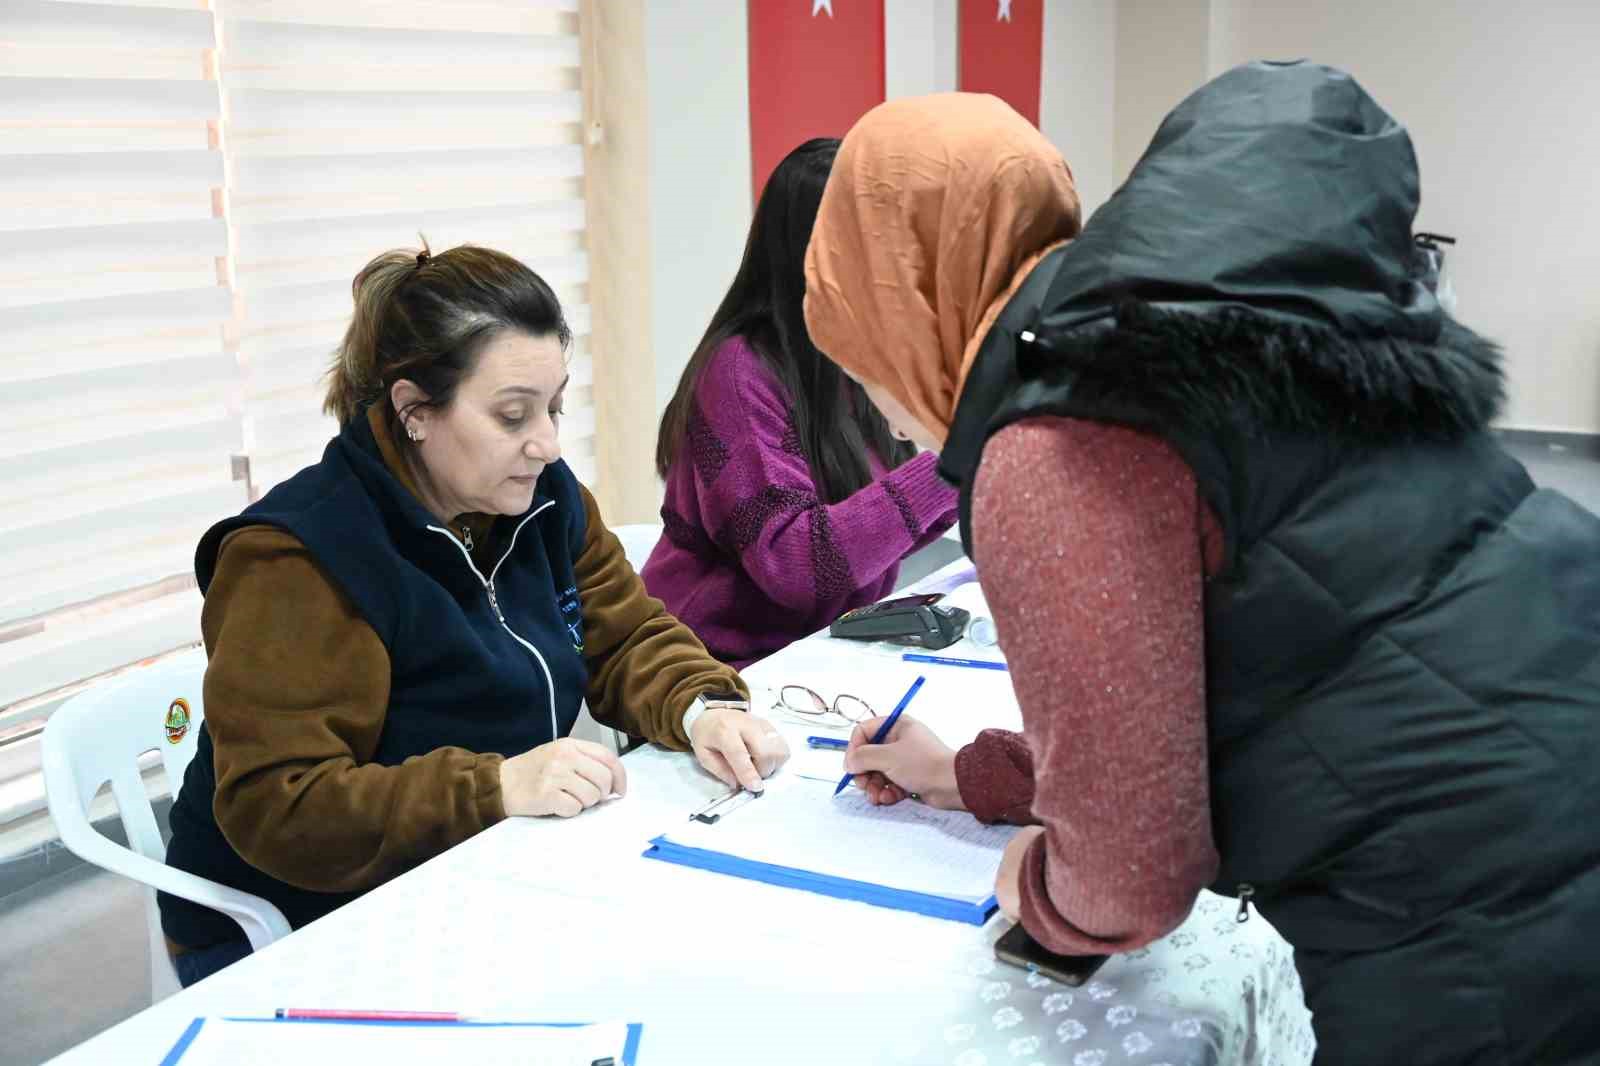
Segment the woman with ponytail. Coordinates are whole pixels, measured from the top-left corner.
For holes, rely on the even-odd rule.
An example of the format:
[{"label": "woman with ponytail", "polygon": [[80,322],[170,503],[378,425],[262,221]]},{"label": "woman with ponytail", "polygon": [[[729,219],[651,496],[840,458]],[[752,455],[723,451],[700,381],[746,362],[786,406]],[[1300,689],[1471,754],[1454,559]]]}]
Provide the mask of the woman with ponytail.
[{"label": "woman with ponytail", "polygon": [[[757,791],[788,754],[775,729],[750,713],[743,682],[645,592],[589,494],[560,457],[559,434],[570,332],[550,286],[520,262],[489,249],[462,246],[440,254],[393,251],[375,258],[354,280],[354,313],[330,374],[325,406],[342,424],[322,459],[203,536],[196,558],[207,666],[199,747],[173,807],[168,863],[272,901],[297,928],[508,816],[572,816],[628,789],[624,767],[609,748],[568,736],[585,700],[598,722],[694,755],[723,782]],[[162,894],[163,923],[185,985],[249,953],[239,929],[220,913]]]}]

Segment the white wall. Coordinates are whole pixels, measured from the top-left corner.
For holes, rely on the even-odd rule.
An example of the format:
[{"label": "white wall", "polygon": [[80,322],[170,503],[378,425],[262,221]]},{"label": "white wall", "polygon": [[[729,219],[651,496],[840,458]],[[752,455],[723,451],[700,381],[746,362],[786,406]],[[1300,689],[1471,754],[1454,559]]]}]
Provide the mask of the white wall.
[{"label": "white wall", "polygon": [[[1460,0],[1451,4],[1399,4],[1377,0],[1212,0],[1207,61],[1212,74],[1252,58],[1308,58],[1346,68],[1411,131],[1419,159],[1423,192],[1418,228],[1455,235],[1461,242],[1448,253],[1459,299],[1458,314],[1466,323],[1505,345],[1511,398],[1503,422],[1512,427],[1600,433],[1600,208],[1594,193],[1600,182],[1600,4],[1590,0],[1553,0],[1516,5],[1494,0]],[[1129,113],[1126,126],[1119,111],[1118,137],[1136,137],[1146,123]]]},{"label": "white wall", "polygon": [[1117,63],[1116,39],[1117,0],[1046,0],[1044,9],[1042,83],[1040,118],[1040,130],[1061,152],[1073,172],[1085,219],[1108,198],[1116,183],[1113,162],[1114,111]]},{"label": "white wall", "polygon": [[958,72],[957,41],[958,0],[885,0],[885,27],[886,99],[956,90]]},{"label": "white wall", "polygon": [[[672,395],[681,372],[738,267],[751,214],[751,151],[748,118],[748,23],[745,3],[698,0],[648,0],[646,32],[650,174],[650,241],[656,410],[659,415]],[[653,438],[656,426],[644,428]]]},{"label": "white wall", "polygon": [[1114,182],[1120,185],[1146,148],[1162,118],[1186,96],[1207,79],[1210,0],[1120,0],[1116,14],[1115,121],[1113,140]]}]

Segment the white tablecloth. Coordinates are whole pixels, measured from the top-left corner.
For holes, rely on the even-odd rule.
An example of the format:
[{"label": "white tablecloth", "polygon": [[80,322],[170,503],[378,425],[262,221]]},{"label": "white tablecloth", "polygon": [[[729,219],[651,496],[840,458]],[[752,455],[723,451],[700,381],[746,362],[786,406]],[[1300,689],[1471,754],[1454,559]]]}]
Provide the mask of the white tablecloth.
[{"label": "white tablecloth", "polygon": [[[1311,1058],[1312,1039],[1289,949],[1259,915],[1238,924],[1234,902],[1206,894],[1180,930],[1145,949],[1113,959],[1082,989],[1069,989],[996,962],[991,947],[1005,925],[999,918],[980,928],[641,859],[647,841],[722,790],[686,756],[644,748],[627,756],[629,795],[571,820],[511,819],[68,1053],[59,1062],[158,1062],[193,1017],[206,1014],[261,1015],[280,1007],[444,1009],[528,1019],[644,1022],[641,1064],[857,1063],[980,1066],[1033,1063],[1300,1066]],[[758,696],[792,680],[831,694],[846,684],[874,702],[893,699],[916,670],[882,647],[858,647],[814,637],[750,669]],[[1016,711],[1004,673],[923,666],[934,671],[916,709],[955,743],[985,725],[1014,723]],[[814,728],[783,726],[795,745]]]}]

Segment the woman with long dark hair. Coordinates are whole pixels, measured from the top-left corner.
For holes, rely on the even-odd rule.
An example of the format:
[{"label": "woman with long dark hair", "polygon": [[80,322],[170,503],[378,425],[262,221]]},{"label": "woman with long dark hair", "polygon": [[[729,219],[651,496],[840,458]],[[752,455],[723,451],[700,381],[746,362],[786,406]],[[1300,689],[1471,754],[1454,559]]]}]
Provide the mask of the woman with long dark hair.
[{"label": "woman with long dark hair", "polygon": [[903,557],[935,539],[955,521],[955,495],[937,476],[933,454],[916,455],[903,437],[897,438],[860,389],[811,343],[803,320],[805,250],[839,141],[816,138],[797,147],[777,166],[759,200],[739,270],[685,369],[661,422],[656,455],[658,473],[665,481],[664,536],[641,572],[647,587],[723,661],[742,666],[891,591]]}]

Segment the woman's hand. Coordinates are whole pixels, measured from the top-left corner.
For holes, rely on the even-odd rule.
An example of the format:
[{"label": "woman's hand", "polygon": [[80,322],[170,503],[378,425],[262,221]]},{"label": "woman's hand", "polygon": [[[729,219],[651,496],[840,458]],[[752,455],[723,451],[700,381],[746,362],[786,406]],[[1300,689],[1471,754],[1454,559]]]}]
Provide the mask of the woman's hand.
[{"label": "woman's hand", "polygon": [[764,788],[764,781],[788,760],[790,753],[787,743],[769,721],[745,711],[726,707],[714,707],[703,712],[695,722],[690,739],[695,756],[703,767],[730,787],[761,793]]},{"label": "woman's hand", "polygon": [[539,816],[553,814],[562,817],[571,817],[613,795],[626,793],[626,774],[618,756],[601,744],[568,737],[549,742],[501,763],[500,780],[504,806],[508,816]]},{"label": "woman's hand", "polygon": [[931,806],[951,810],[965,810],[955,776],[955,751],[945,744],[924,724],[908,716],[902,716],[884,742],[874,745],[869,742],[885,719],[875,718],[856,725],[848,744],[844,765],[846,770],[856,775],[854,783],[865,790],[873,803],[881,805],[893,804],[913,794]]},{"label": "woman's hand", "polygon": [[1003,913],[1013,921],[1020,921],[1020,879],[1024,855],[1034,839],[1046,832],[1041,826],[1031,826],[1022,829],[1011,839],[1006,848],[996,875],[995,892],[998,904]]}]

